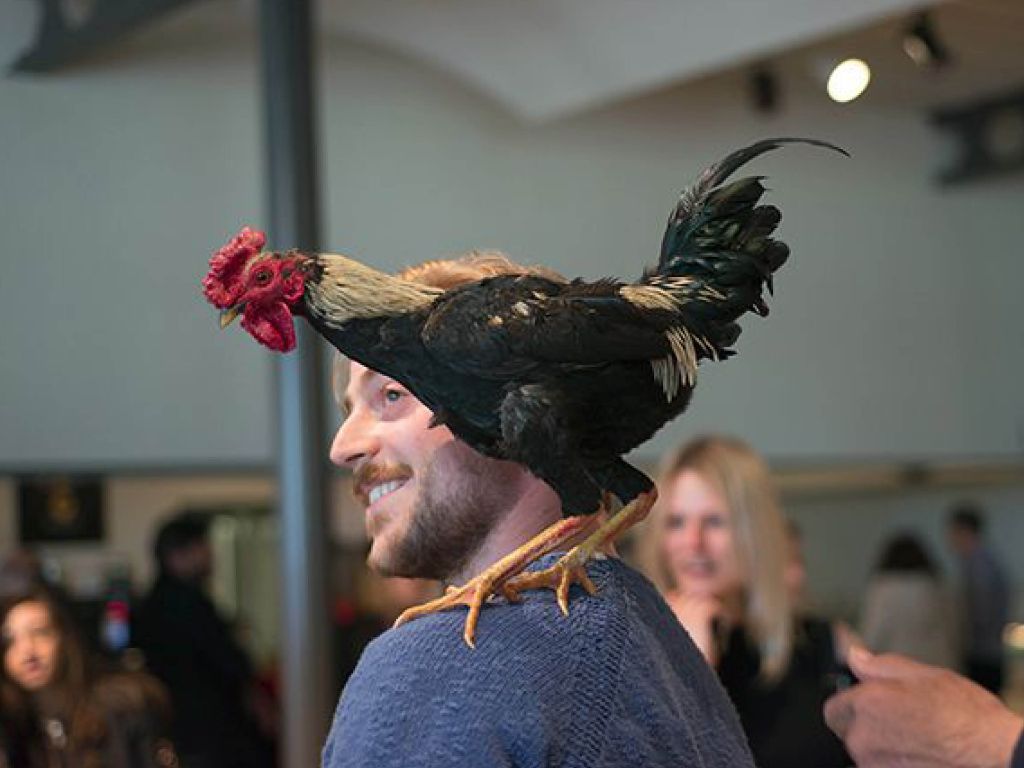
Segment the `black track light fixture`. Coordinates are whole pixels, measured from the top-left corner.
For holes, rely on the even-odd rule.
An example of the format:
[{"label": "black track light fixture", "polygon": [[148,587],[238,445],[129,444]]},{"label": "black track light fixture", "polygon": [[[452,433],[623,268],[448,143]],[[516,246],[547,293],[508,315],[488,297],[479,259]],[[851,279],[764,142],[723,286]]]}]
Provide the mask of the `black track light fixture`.
[{"label": "black track light fixture", "polygon": [[951,59],[948,49],[941,41],[935,30],[931,15],[927,12],[923,12],[915,17],[904,33],[902,39],[902,46],[907,55],[921,68],[937,70],[948,64]]},{"label": "black track light fixture", "polygon": [[765,65],[760,65],[751,72],[749,84],[751,98],[756,111],[765,114],[770,114],[779,110],[780,92],[778,78],[772,69]]}]

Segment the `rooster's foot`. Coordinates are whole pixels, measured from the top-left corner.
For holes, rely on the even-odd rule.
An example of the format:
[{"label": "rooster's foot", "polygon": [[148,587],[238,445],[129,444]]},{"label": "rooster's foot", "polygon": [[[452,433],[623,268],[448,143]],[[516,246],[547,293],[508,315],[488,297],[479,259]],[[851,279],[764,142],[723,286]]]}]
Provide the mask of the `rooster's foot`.
[{"label": "rooster's foot", "polygon": [[657,492],[653,489],[637,497],[611,517],[583,542],[572,549],[552,566],[540,571],[523,573],[508,580],[502,587],[503,594],[510,600],[517,600],[521,591],[539,588],[551,588],[555,590],[558,604],[563,614],[568,616],[568,601],[569,589],[573,583],[578,583],[592,596],[598,591],[586,572],[585,566],[598,551],[612,543],[630,527],[645,518],[657,497]]},{"label": "rooster's foot", "polygon": [[596,594],[597,589],[586,572],[585,564],[590,557],[582,553],[581,547],[577,546],[550,567],[543,570],[519,574],[504,585],[502,591],[506,598],[513,602],[518,600],[520,592],[531,589],[550,588],[555,590],[559,607],[564,615],[568,615],[568,594],[572,583],[578,583],[591,595]]}]

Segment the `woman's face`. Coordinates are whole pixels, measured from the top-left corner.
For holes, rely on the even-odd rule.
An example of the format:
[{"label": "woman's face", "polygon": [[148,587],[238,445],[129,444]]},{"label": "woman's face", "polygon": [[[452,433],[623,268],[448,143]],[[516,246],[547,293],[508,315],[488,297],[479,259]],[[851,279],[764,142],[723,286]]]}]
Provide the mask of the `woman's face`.
[{"label": "woman's face", "polygon": [[47,606],[40,602],[30,600],[18,604],[8,612],[2,626],[3,644],[5,648],[4,666],[7,676],[24,690],[32,692],[43,689],[54,680],[58,662],[59,636]]},{"label": "woman's face", "polygon": [[734,543],[731,513],[722,495],[696,471],[688,469],[678,474],[670,483],[666,496],[667,505],[664,521],[663,554],[679,590],[686,594],[723,598],[732,596],[743,590],[744,580]]}]

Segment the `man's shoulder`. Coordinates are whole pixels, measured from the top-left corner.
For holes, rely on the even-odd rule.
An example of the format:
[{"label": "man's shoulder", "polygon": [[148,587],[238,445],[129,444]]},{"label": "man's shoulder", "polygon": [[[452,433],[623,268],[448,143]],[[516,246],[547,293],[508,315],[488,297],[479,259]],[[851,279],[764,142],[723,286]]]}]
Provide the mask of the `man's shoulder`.
[{"label": "man's shoulder", "polygon": [[590,645],[588,658],[601,658],[616,649],[597,639],[604,633],[626,630],[628,623],[671,616],[666,606],[646,579],[618,560],[609,558],[590,564],[588,571],[599,592],[592,597],[576,584],[571,587],[568,616],[561,614],[552,591],[547,589],[524,592],[516,604],[499,597],[485,604],[480,613],[473,649],[462,640],[468,609],[460,607],[426,615],[385,632],[369,644],[360,663],[364,670],[400,666],[405,674],[434,674],[466,671],[473,667],[523,658],[533,660],[560,656],[583,650],[579,644]]},{"label": "man's shoulder", "polygon": [[424,616],[383,634],[369,645],[342,695],[324,758],[325,765],[521,765],[544,764],[551,755],[579,758],[582,764],[599,764],[623,745],[632,744],[623,754],[667,755],[651,764],[691,764],[674,758],[701,752],[693,733],[713,733],[742,751],[737,722],[719,684],[648,580],[614,558],[589,564],[588,572],[599,591],[593,597],[574,585],[571,591],[568,616],[562,616],[551,590],[529,591],[514,605],[499,598],[483,606],[473,649],[462,642],[466,608]]},{"label": "man's shoulder", "polygon": [[545,683],[545,673],[535,665],[545,656],[529,639],[531,624],[530,597],[514,607],[498,602],[484,606],[477,629],[475,649],[467,646],[462,639],[467,609],[460,608],[422,616],[400,627],[387,630],[367,646],[341,697],[323,757],[324,766],[422,766],[448,764],[506,766],[505,751],[518,748],[527,753],[543,748],[542,740],[526,735],[543,731],[543,704],[549,697],[536,691]]},{"label": "man's shoulder", "polygon": [[473,676],[476,670],[489,668],[498,661],[505,663],[521,658],[537,659],[560,655],[565,647],[565,642],[575,629],[592,621],[595,610],[600,611],[601,595],[593,599],[574,586],[571,591],[569,616],[563,616],[549,593],[534,591],[523,593],[521,602],[511,603],[498,597],[483,606],[476,629],[474,647],[469,647],[462,638],[469,609],[461,606],[417,618],[401,626],[386,630],[366,647],[356,673],[376,677],[393,673],[405,679],[415,678],[421,680],[432,677]]},{"label": "man's shoulder", "polygon": [[468,700],[477,712],[498,716],[511,708],[538,714],[560,693],[583,688],[614,688],[631,646],[649,630],[636,626],[646,622],[637,616],[637,606],[658,599],[644,579],[617,561],[597,561],[588,570],[599,591],[593,597],[576,585],[571,588],[568,616],[562,614],[551,590],[528,590],[515,604],[498,597],[482,607],[472,649],[462,640],[468,610],[462,607],[426,615],[383,633],[367,646],[343,694],[339,712],[356,719],[393,706],[422,707],[436,714],[435,704],[445,701],[444,712]]},{"label": "man's shoulder", "polygon": [[442,691],[448,702],[467,696],[479,710],[521,705],[535,709],[542,706],[556,693],[570,690],[612,696],[624,680],[632,687],[666,687],[688,697],[684,689],[705,687],[712,678],[699,652],[652,585],[644,577],[617,559],[609,558],[590,563],[587,570],[598,591],[592,596],[576,585],[571,588],[568,615],[562,615],[551,589],[525,591],[517,603],[498,598],[485,604],[480,613],[473,649],[462,640],[468,610],[462,607],[426,615],[384,633],[368,645],[346,687],[345,700],[372,708],[389,706],[393,696],[409,702]]}]

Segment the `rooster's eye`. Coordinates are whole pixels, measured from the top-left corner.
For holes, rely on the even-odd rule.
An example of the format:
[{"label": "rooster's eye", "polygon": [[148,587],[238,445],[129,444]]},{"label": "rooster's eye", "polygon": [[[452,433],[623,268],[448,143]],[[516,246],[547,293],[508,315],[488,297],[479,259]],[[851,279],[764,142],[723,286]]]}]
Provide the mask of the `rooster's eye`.
[{"label": "rooster's eye", "polygon": [[261,286],[265,285],[269,283],[271,279],[271,272],[268,270],[261,270],[256,273],[254,277],[256,284]]}]

